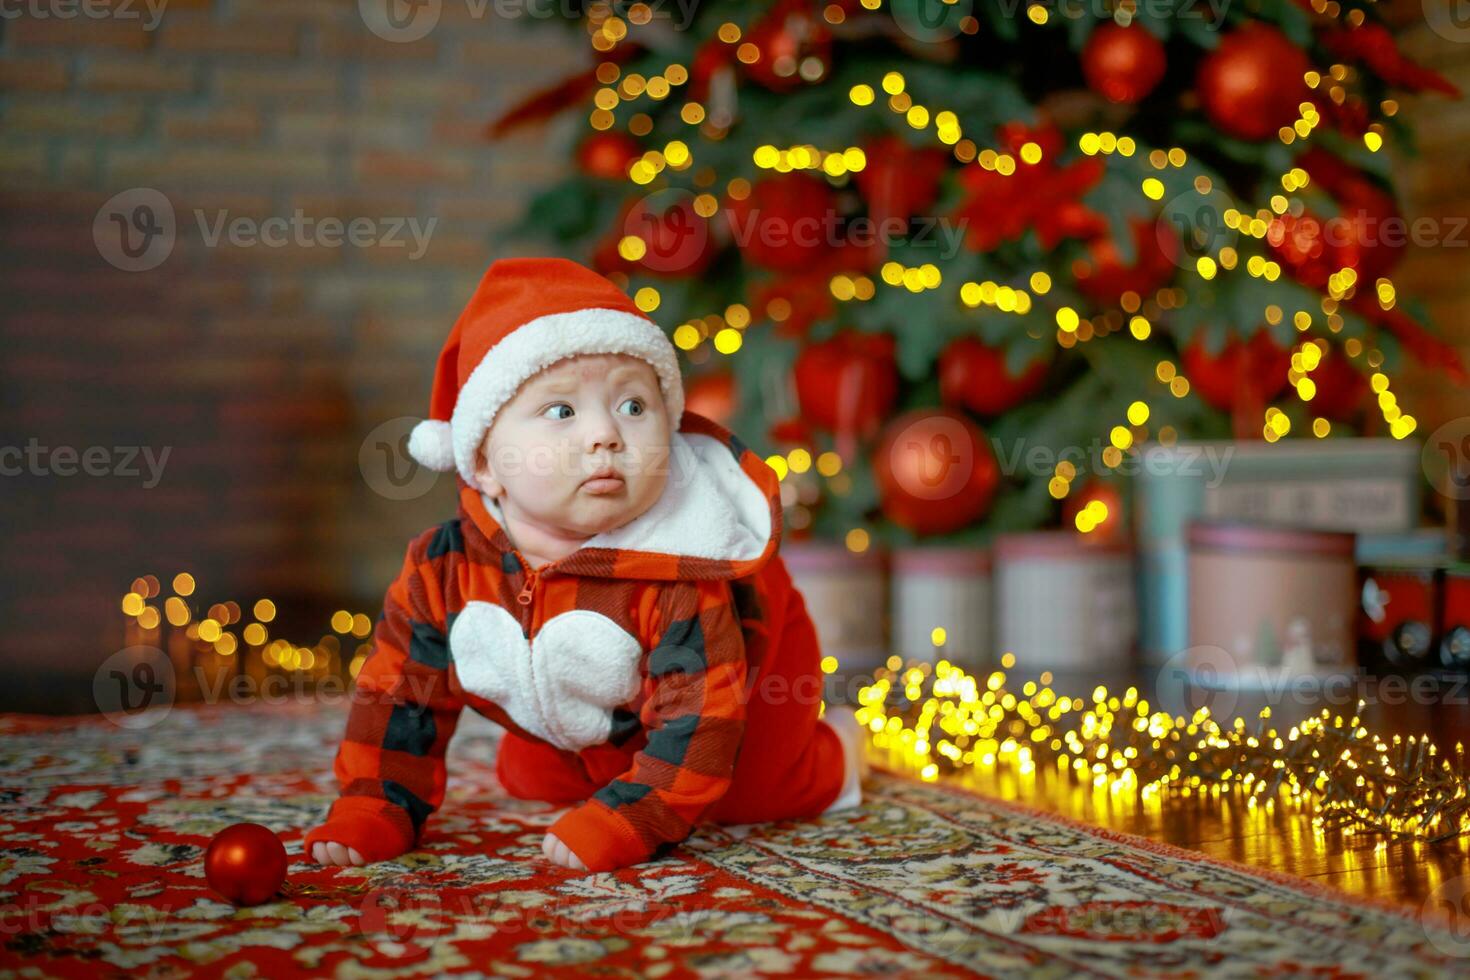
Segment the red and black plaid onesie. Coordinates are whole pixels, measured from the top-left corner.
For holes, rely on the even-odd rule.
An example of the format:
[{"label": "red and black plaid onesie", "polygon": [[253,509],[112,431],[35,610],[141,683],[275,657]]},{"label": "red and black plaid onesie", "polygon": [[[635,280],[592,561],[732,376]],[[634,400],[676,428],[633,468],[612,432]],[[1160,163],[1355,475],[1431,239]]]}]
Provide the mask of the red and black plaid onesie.
[{"label": "red and black plaid onesie", "polygon": [[777,551],[782,526],[778,479],[768,465],[720,425],[687,412],[673,441],[667,490],[647,514],[538,569],[528,569],[479,491],[460,481],[459,515],[413,540],[400,575],[387,592],[374,650],[357,674],[354,701],[334,769],[342,790],[327,819],[304,842],[333,841],[355,848],[369,861],[390,859],[415,847],[445,792],[445,750],[466,705],[506,728],[496,768],[507,791],[518,797],[576,804],[549,828],[594,872],[636,864],[685,839],[699,821],[745,823],[820,815],[837,797],[843,782],[843,751],[837,734],[818,719],[823,679],[814,627]]}]

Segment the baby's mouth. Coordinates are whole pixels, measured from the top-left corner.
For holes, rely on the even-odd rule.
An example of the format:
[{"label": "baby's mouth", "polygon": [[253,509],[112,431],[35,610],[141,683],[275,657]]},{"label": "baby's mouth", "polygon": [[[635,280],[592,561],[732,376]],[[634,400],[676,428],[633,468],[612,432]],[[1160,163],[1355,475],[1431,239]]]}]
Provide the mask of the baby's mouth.
[{"label": "baby's mouth", "polygon": [[623,477],[610,467],[605,467],[595,472],[582,482],[581,489],[595,495],[602,495],[620,492],[626,486]]}]

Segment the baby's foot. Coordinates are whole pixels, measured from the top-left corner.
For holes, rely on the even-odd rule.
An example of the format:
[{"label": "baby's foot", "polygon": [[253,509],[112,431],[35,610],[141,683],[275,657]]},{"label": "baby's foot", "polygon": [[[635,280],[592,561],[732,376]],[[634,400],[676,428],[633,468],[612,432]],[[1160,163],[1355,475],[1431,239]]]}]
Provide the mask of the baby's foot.
[{"label": "baby's foot", "polygon": [[857,720],[853,708],[838,706],[829,706],[821,720],[829,725],[838,735],[843,747],[844,763],[844,779],[842,788],[837,797],[824,812],[848,809],[860,805],[862,800],[861,784],[868,774],[868,764],[865,753],[866,738],[863,727]]}]

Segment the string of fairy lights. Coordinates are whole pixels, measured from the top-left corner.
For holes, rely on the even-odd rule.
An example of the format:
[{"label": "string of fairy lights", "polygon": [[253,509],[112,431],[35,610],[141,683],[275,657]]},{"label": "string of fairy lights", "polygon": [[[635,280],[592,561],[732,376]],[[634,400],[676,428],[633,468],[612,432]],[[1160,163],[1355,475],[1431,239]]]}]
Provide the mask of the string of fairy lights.
[{"label": "string of fairy lights", "polygon": [[135,578],[119,604],[127,619],[127,635],[130,645],[142,643],[156,645],[179,657],[214,655],[225,662],[235,661],[244,670],[243,660],[255,658],[266,668],[316,677],[340,674],[345,663],[348,676],[354,677],[371,650],[374,624],[369,615],[340,608],[330,616],[330,630],[308,645],[273,635],[278,611],[275,601],[264,597],[245,607],[233,600],[212,603],[205,608],[196,598],[197,584],[193,574],[180,571],[169,580],[167,591],[158,577],[150,574]]},{"label": "string of fairy lights", "polygon": [[1187,717],[1156,709],[1132,686],[1120,694],[1100,685],[1087,696],[1058,695],[1048,672],[1014,690],[1008,673],[1016,659],[1007,653],[1000,669],[981,678],[943,659],[933,664],[892,657],[859,692],[858,720],[867,727],[872,744],[896,764],[932,782],[944,774],[1009,772],[1023,777],[1049,771],[1112,797],[1129,796],[1148,804],[1171,796],[1234,797],[1249,808],[1309,815],[1314,830],[1435,843],[1470,833],[1470,777],[1465,774],[1463,744],[1456,744],[1453,760],[1443,756],[1428,735],[1384,738],[1368,730],[1356,710],[1346,716],[1325,710],[1282,731],[1273,724],[1271,708],[1263,708],[1254,721],[1217,719],[1203,706]]}]

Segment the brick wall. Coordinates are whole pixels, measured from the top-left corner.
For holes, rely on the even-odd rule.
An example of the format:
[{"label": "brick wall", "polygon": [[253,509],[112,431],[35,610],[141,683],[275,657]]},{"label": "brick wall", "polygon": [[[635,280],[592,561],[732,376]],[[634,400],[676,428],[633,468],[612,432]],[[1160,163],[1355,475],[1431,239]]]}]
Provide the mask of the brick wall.
[{"label": "brick wall", "polygon": [[[119,600],[134,576],[192,571],[205,601],[271,597],[300,621],[297,640],[320,635],[329,612],[347,598],[374,613],[409,537],[453,511],[450,479],[406,503],[376,494],[359,469],[359,447],[379,422],[424,411],[433,358],[459,308],[491,258],[525,250],[502,233],[522,205],[524,183],[556,172],[546,131],[489,145],[482,126],[500,107],[586,63],[575,35],[546,24],[535,30],[446,1],[438,27],[416,43],[389,43],[368,30],[352,0],[170,0],[153,30],[144,0],[134,0],[139,16],[0,19],[0,412],[0,446],[106,448],[110,465],[94,452],[92,470],[123,469],[123,446],[169,451],[161,477],[61,475],[75,466],[48,454],[45,474],[4,477],[0,492],[5,559],[0,565],[0,663],[10,678],[0,708],[84,707],[92,668],[122,641]],[[92,234],[103,202],[134,187],[160,190],[175,212],[176,241],[164,262],[148,272],[124,272],[105,261]],[[365,247],[208,243],[219,220],[290,218],[299,211],[304,219],[370,220],[376,243]],[[437,220],[421,257],[383,240],[395,219]]]}]

